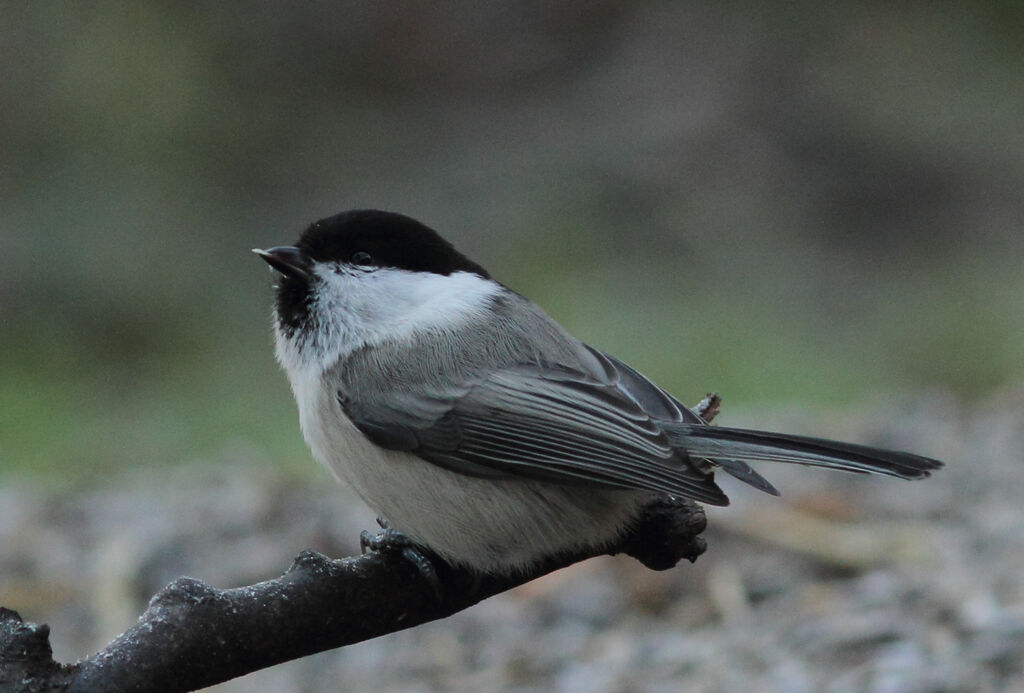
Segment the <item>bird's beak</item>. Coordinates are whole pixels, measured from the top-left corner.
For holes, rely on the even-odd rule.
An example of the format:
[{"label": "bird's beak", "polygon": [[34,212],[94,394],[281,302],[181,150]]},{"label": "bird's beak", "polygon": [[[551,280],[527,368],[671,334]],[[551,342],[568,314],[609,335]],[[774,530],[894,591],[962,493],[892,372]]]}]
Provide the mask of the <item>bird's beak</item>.
[{"label": "bird's beak", "polygon": [[285,276],[309,281],[313,278],[312,270],[313,262],[311,258],[295,246],[278,246],[266,250],[260,249],[252,249],[257,254],[273,268]]}]

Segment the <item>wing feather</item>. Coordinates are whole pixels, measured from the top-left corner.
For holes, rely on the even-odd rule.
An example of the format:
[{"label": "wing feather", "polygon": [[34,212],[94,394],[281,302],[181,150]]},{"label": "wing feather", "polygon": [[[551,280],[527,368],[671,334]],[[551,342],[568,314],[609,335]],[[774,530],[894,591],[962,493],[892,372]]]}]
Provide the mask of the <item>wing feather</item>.
[{"label": "wing feather", "polygon": [[684,452],[674,447],[660,427],[635,399],[616,384],[565,367],[528,365],[502,369],[470,383],[462,383],[448,393],[418,396],[405,392],[381,392],[355,406],[341,398],[346,413],[364,434],[383,447],[408,451],[428,461],[464,474],[545,480],[557,483],[641,489],[671,493],[713,504],[727,504],[727,499],[708,473],[694,466]]}]

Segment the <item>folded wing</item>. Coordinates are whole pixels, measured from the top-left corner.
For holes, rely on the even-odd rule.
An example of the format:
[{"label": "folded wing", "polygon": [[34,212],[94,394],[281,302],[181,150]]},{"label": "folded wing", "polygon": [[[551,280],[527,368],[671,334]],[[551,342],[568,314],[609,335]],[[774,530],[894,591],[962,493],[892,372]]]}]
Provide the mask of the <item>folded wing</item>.
[{"label": "folded wing", "polygon": [[670,493],[712,504],[725,505],[728,501],[707,470],[694,466],[685,452],[674,448],[657,422],[614,383],[604,382],[594,376],[562,367],[528,365],[499,370],[482,379],[461,385],[450,392],[421,396],[399,391],[383,393],[357,406],[343,404],[348,416],[366,436],[383,447],[411,452],[424,459],[457,472],[479,476],[518,477],[566,484],[641,489]]}]

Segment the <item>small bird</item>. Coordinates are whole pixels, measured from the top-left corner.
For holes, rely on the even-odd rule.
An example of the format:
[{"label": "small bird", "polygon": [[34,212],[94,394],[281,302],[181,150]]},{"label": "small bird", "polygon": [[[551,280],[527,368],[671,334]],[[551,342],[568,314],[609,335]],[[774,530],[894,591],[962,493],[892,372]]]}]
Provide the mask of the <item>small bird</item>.
[{"label": "small bird", "polygon": [[748,462],[783,462],[919,480],[942,466],[938,461],[913,454],[787,434],[713,426],[630,366],[576,339],[534,303],[496,280],[429,227],[405,215],[375,210],[351,210],[311,224],[295,245],[253,250],[279,274],[273,320],[276,356],[288,377],[298,408],[302,433],[314,456],[350,487],[396,531],[450,563],[488,574],[511,574],[558,553],[610,546],[631,528],[645,502],[664,493],[720,507],[730,502],[713,478],[719,469],[767,493],[779,494]]}]

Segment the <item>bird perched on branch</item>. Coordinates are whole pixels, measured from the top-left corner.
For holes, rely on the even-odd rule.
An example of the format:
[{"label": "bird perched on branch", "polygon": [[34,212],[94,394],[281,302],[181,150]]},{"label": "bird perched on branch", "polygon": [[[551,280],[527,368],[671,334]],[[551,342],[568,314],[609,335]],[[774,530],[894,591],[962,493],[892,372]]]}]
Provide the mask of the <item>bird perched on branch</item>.
[{"label": "bird perched on branch", "polygon": [[315,457],[350,486],[398,532],[449,562],[489,573],[510,573],[559,552],[610,545],[630,529],[641,506],[655,494],[668,494],[714,505],[729,504],[714,475],[719,469],[767,493],[778,493],[748,462],[782,462],[919,480],[940,467],[941,462],[917,455],[795,435],[706,425],[703,419],[631,367],[571,336],[536,304],[497,281],[427,226],[406,216],[374,210],[352,210],[311,224],[296,244],[255,251],[279,274],[273,320],[277,358],[288,375],[298,407],[303,434]]}]

